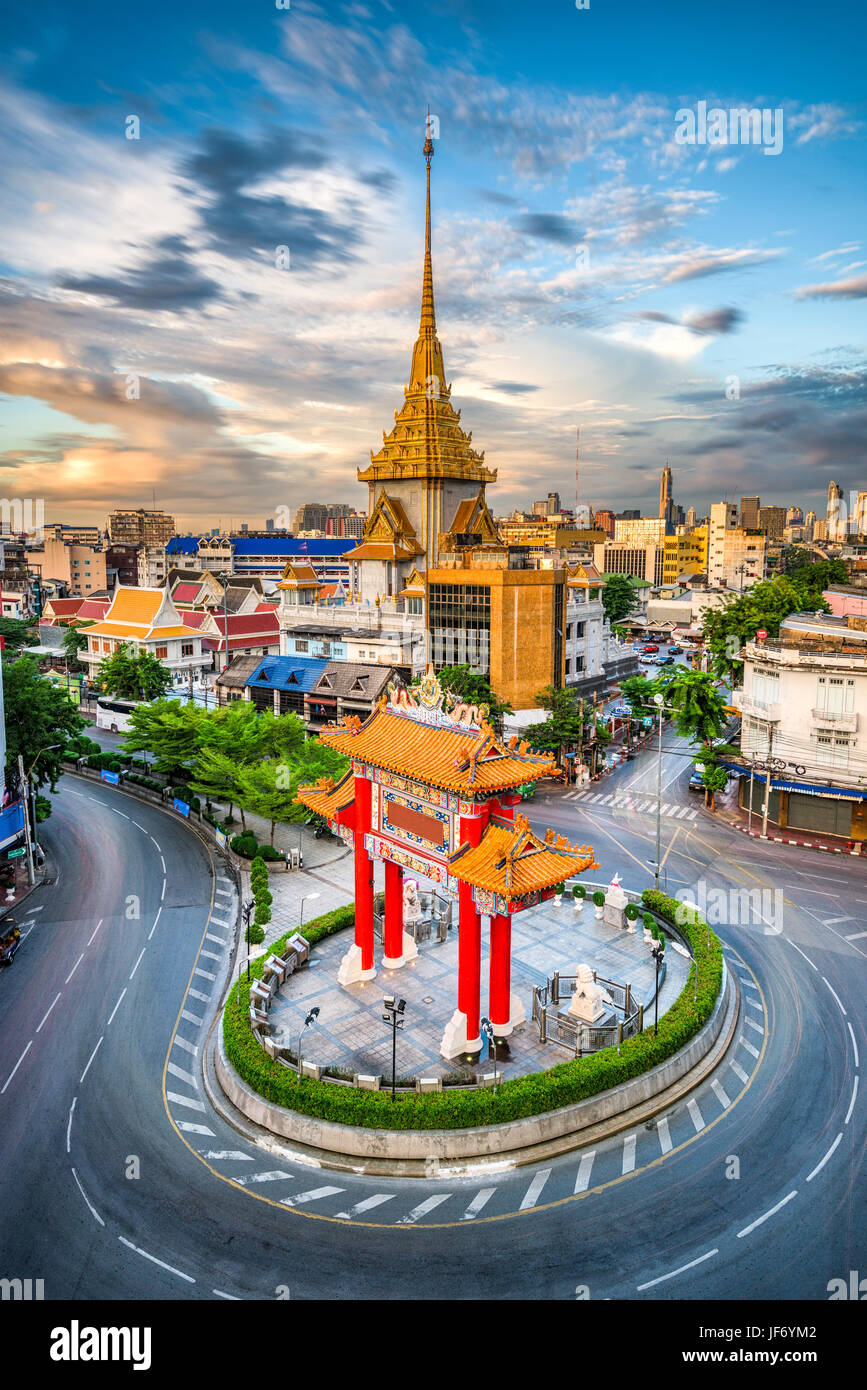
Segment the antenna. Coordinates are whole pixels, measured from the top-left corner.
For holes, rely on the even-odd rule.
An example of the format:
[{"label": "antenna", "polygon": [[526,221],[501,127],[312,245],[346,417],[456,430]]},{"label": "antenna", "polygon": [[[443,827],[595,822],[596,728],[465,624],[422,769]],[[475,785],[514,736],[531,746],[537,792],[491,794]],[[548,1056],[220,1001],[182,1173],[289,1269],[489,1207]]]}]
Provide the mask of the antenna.
[{"label": "antenna", "polygon": [[575,473],[575,519],[577,525],[578,517],[579,495],[579,466],[580,444],[580,427],[577,427],[576,434],[576,450]]}]

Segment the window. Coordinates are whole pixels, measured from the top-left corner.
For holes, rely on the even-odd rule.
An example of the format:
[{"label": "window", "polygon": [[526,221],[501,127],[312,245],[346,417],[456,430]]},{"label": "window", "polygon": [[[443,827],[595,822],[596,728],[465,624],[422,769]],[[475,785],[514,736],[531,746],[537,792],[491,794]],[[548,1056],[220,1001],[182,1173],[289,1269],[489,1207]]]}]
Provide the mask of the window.
[{"label": "window", "polygon": [[818,677],[817,708],[830,715],[849,713],[854,711],[855,680],[850,679],[827,677]]},{"label": "window", "polygon": [[182,657],[192,657],[194,653],[194,644],[190,642],[188,643],[182,643],[181,652]]},{"label": "window", "polygon": [[155,650],[155,655],[158,660],[163,660],[167,659],[167,645],[158,645]]},{"label": "window", "polygon": [[485,585],[465,584],[432,584],[430,590],[429,624],[432,636],[432,655],[435,666],[462,664],[469,664],[475,673],[488,675],[490,668],[490,587]]},{"label": "window", "polygon": [[295,651],[298,653],[306,653],[309,649],[309,644],[308,640],[295,639]]},{"label": "window", "polygon": [[751,696],[753,703],[765,709],[779,701],[779,674],[771,670],[756,668],[752,673]]}]

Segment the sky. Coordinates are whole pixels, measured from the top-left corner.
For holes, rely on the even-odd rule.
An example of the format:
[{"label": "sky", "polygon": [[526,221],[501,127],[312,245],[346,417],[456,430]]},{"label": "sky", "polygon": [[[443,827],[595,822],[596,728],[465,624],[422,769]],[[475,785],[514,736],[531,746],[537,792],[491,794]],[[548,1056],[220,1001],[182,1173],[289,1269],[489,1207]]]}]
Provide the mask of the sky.
[{"label": "sky", "polygon": [[[102,523],[111,508],[156,505],[174,513],[182,530],[277,521],[309,499],[368,505],[357,478],[400,406],[418,322],[424,231],[424,133],[428,105],[433,121],[433,261],[438,325],[453,402],[499,480],[488,491],[497,515],[554,491],[574,503],[576,429],[580,427],[580,502],[656,514],[660,470],[670,460],[676,501],[705,513],[713,501],[759,492],[764,503],[824,510],[828,481],[865,489],[867,233],[863,59],[867,19],[847,1],[692,6],[631,0],[427,0],[423,3],[198,0],[133,7],[93,0],[81,7],[47,1],[6,11],[0,106],[0,493],[8,499],[44,499],[45,519]],[[728,113],[737,107],[765,112],[765,129],[750,132]]]}]

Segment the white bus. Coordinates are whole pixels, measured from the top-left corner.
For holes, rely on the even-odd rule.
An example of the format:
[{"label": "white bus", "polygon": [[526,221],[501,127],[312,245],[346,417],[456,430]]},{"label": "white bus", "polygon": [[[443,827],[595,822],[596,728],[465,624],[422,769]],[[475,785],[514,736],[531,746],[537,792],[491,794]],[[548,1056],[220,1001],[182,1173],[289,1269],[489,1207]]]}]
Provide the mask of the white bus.
[{"label": "white bus", "polygon": [[96,704],[96,727],[116,732],[127,732],[130,727],[130,715],[140,702],[119,699],[115,697],[98,696]]}]

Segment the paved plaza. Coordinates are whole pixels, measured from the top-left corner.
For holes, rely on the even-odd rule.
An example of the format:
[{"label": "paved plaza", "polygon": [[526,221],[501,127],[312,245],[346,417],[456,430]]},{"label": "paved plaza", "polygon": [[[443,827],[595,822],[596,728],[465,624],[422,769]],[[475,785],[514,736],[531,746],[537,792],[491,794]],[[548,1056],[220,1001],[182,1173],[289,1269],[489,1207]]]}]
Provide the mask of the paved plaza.
[{"label": "paved plaza", "polygon": [[[306,1061],[359,1073],[391,1077],[391,1027],[382,1020],[382,998],[390,993],[406,999],[406,1027],[398,1034],[397,1076],[443,1077],[463,1070],[459,1061],[445,1059],[439,1051],[445,1026],[457,1005],[458,930],[456,920],[444,943],[432,939],[419,944],[419,957],[393,972],[381,968],[381,942],[376,949],[377,976],[373,981],[342,987],[337,984],[339,961],[352,942],[351,929],[319,942],[311,953],[311,967],[292,976],[275,1000],[269,1016],[278,1042],[295,1050],[305,1016],[315,1004],[321,1010],[315,1026],[305,1030],[303,1054]],[[559,908],[551,901],[512,917],[512,991],[522,1002],[528,1018],[509,1038],[509,1057],[498,1062],[500,1073],[510,1076],[544,1069],[573,1056],[570,1049],[550,1041],[542,1045],[531,1012],[533,985],[543,985],[555,971],[571,976],[582,962],[607,978],[630,985],[638,1003],[652,999],[654,964],[640,928],[634,935],[597,919],[589,902],[577,913],[568,899]],[[274,902],[266,943],[300,925],[301,899],[305,897],[305,920],[352,900],[352,858],[335,839],[328,842],[334,857],[308,870],[270,876]],[[660,996],[661,1013],[675,1000],[686,980],[690,962],[671,948],[666,953],[666,976]],[[482,945],[482,1013],[486,1012],[489,934],[483,918]],[[494,1067],[486,1051],[467,1071],[490,1072]],[[561,993],[560,1012],[568,1011],[569,995]]]}]

